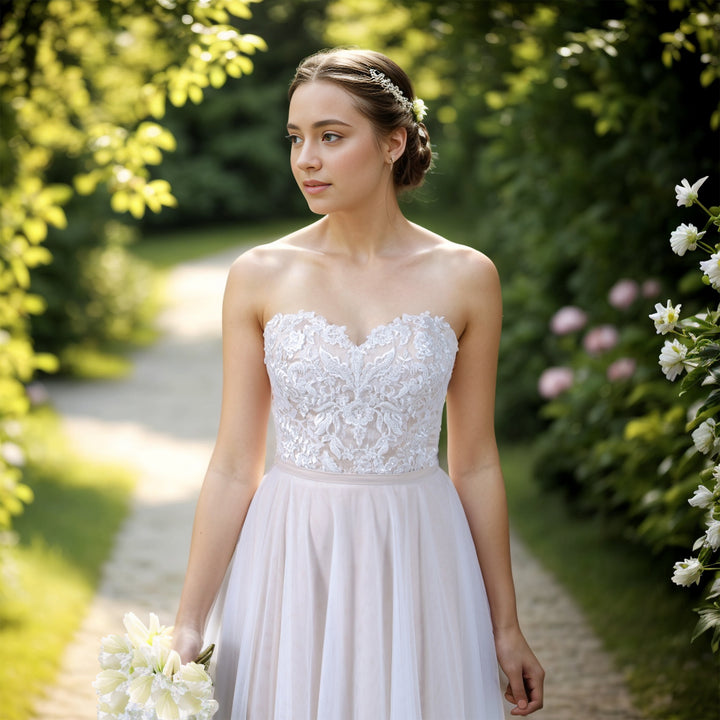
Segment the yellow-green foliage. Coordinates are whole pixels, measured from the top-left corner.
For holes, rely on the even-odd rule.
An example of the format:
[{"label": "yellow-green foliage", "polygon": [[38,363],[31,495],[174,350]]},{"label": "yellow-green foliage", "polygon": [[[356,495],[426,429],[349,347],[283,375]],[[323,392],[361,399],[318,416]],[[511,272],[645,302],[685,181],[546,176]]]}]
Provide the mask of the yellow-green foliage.
[{"label": "yellow-green foliage", "polygon": [[28,316],[44,312],[45,300],[30,291],[32,269],[52,261],[51,253],[43,246],[49,227],[64,228],[67,224],[64,207],[74,193],[91,194],[101,185],[110,194],[112,209],[141,218],[148,207],[153,213],[176,203],[167,181],[151,178],[148,167],[160,163],[163,152],[175,149],[173,134],[156,122],[164,115],[166,99],[177,106],[202,100],[205,87],[223,85],[227,77],[239,77],[252,71],[251,54],[265,46],[260,37],[242,34],[230,24],[233,18],[248,19],[252,0],[174,1],[139,3],[129,0],[110,0],[100,3],[89,0],[18,0],[2,11],[0,41],[0,530],[10,528],[10,519],[32,498],[20,482],[22,449],[12,437],[12,424],[29,410],[25,388],[36,370],[53,371],[58,363],[51,355],[34,353],[28,330]]},{"label": "yellow-green foliage", "polygon": [[32,717],[35,700],[52,684],[65,646],[72,638],[94,593],[102,566],[112,547],[115,535],[129,508],[134,476],[123,468],[81,460],[70,449],[55,416],[44,409],[35,413],[25,424],[25,436],[29,459],[26,475],[28,484],[36,491],[36,500],[16,522],[17,545],[5,552],[0,570],[6,579],[5,596],[0,596],[0,646],[13,662],[0,663],[0,716],[5,720],[27,720]]}]

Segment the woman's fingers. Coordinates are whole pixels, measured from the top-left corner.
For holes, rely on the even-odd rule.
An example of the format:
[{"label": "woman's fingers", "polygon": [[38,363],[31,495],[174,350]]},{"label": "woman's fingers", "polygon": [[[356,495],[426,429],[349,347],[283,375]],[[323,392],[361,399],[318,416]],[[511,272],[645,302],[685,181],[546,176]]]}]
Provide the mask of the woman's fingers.
[{"label": "woman's fingers", "polygon": [[511,710],[511,715],[518,716],[525,716],[542,708],[543,704],[543,679],[544,671],[539,667],[530,669],[527,675],[519,672],[510,677],[505,693],[505,697],[509,702],[514,703],[516,707]]}]

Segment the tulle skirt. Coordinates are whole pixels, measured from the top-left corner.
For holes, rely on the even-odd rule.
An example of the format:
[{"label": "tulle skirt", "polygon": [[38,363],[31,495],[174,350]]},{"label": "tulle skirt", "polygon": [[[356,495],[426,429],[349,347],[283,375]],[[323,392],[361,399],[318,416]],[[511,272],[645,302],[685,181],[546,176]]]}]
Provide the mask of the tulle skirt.
[{"label": "tulle skirt", "polygon": [[217,643],[214,672],[219,711],[215,720],[500,720],[504,717],[488,603],[477,558],[464,511],[449,477],[440,467],[393,475],[330,474],[277,463],[267,473],[252,500],[235,553],[208,622],[206,641]]}]

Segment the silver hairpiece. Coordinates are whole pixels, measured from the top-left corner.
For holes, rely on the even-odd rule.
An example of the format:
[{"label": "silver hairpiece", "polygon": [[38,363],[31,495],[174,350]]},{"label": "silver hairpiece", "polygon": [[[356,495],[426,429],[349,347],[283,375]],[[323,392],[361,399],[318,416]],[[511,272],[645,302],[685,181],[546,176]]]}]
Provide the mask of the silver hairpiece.
[{"label": "silver hairpiece", "polygon": [[383,73],[374,68],[370,68],[369,73],[371,79],[380,85],[395,98],[405,111],[411,113],[416,121],[419,122],[425,117],[427,110],[425,103],[419,98],[415,98],[414,101],[409,100],[398,86]]}]

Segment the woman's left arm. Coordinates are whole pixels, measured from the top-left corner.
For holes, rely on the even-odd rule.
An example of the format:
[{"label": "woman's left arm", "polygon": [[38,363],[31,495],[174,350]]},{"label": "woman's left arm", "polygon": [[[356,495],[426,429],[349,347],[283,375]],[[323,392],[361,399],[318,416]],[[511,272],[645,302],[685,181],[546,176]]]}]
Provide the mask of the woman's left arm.
[{"label": "woman's left arm", "polygon": [[447,399],[448,453],[449,474],[458,492],[467,517],[488,595],[498,660],[509,681],[505,696],[514,705],[512,715],[528,715],[542,707],[544,672],[525,640],[519,626],[511,567],[507,503],[494,430],[494,409],[498,351],[502,320],[502,304],[499,279],[494,264],[484,256],[469,250],[463,268],[460,287],[465,319]]}]

